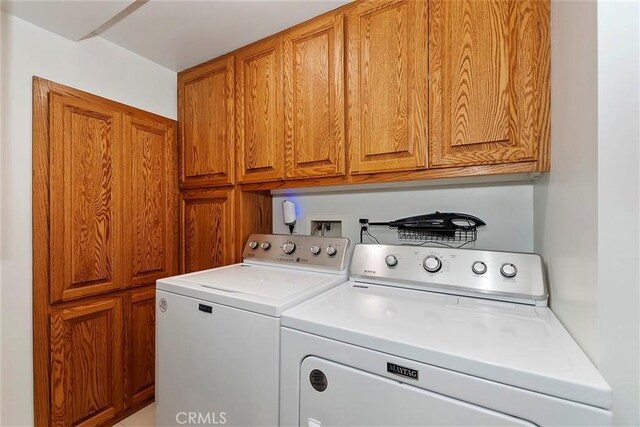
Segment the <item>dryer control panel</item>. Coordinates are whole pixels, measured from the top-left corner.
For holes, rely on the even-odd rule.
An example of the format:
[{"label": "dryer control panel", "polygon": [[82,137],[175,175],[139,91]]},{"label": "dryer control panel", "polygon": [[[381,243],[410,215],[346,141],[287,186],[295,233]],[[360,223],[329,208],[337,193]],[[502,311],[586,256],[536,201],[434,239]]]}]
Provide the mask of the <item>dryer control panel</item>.
[{"label": "dryer control panel", "polygon": [[243,252],[243,260],[251,262],[261,262],[283,264],[341,271],[348,267],[350,244],[349,238],[323,237],[300,235],[260,234],[252,234],[246,242]]},{"label": "dryer control panel", "polygon": [[470,296],[543,306],[547,304],[547,290],[542,258],[538,254],[433,247],[424,247],[405,245],[381,245],[359,244],[355,246],[350,271],[351,278],[358,282],[365,282],[466,296]]}]

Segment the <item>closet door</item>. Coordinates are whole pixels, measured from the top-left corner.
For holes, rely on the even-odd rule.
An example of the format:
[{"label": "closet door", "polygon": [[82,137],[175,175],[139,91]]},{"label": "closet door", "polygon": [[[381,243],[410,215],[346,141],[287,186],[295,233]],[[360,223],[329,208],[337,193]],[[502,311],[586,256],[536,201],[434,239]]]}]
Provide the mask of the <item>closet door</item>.
[{"label": "closet door", "polygon": [[430,136],[429,149],[430,167],[446,167],[535,161],[538,157],[538,146],[544,143],[548,122],[548,98],[549,42],[548,37],[549,3],[543,0],[458,0],[454,1],[432,0],[429,4],[429,122]]},{"label": "closet door", "polygon": [[283,122],[282,51],[282,37],[272,37],[244,48],[236,53],[236,107],[239,177],[240,182],[256,182],[283,179]]},{"label": "closet door", "polygon": [[51,425],[56,426],[91,426],[109,420],[122,409],[122,321],[121,300],[118,296],[85,302],[75,303],[64,308],[54,309],[51,315],[50,330],[51,354]]},{"label": "closet door", "polygon": [[122,222],[122,114],[106,105],[52,92],[50,96],[50,254],[50,301],[54,302],[78,298],[110,291],[122,287],[122,257],[121,244]]},{"label": "closet door", "polygon": [[177,228],[178,204],[175,133],[177,128],[173,122],[160,122],[148,117],[126,115],[124,122],[124,138],[126,149],[124,153],[124,184],[126,197],[124,199],[124,220],[123,258],[125,286],[138,286],[155,283],[157,279],[177,274],[177,244],[178,232]]},{"label": "closet door", "polygon": [[285,106],[285,171],[287,178],[303,178],[344,174],[345,169],[344,88],[344,23],[342,13],[317,19],[287,32],[284,37],[284,84]]},{"label": "closet door", "polygon": [[390,171],[414,170],[426,167],[427,137],[427,2],[420,0],[375,0],[361,2],[347,12],[347,105],[349,129],[350,173],[365,173]]}]

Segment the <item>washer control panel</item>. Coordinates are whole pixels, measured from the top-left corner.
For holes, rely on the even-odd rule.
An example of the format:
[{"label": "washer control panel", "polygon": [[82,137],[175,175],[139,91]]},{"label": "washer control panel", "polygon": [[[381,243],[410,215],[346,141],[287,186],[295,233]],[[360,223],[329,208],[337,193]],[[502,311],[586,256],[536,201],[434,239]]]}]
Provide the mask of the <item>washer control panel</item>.
[{"label": "washer control panel", "polygon": [[542,258],[537,254],[401,245],[381,245],[359,244],[355,246],[350,269],[350,277],[359,282],[377,283],[386,285],[439,292],[465,296],[469,296],[546,306],[548,297]]},{"label": "washer control panel", "polygon": [[350,240],[346,238],[322,237],[298,235],[256,234],[252,234],[246,242],[243,253],[243,259],[254,261],[322,268],[333,270],[346,270],[349,258]]}]

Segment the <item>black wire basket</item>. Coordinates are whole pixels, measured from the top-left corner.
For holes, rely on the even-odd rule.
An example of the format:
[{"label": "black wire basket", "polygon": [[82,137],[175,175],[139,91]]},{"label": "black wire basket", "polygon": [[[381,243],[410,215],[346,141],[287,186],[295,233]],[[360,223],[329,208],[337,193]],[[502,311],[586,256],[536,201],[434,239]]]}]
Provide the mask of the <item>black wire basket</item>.
[{"label": "black wire basket", "polygon": [[420,229],[399,228],[397,232],[399,240],[409,241],[419,243],[434,243],[455,246],[462,246],[476,242],[477,238],[477,228],[465,229],[460,229],[445,232]]}]

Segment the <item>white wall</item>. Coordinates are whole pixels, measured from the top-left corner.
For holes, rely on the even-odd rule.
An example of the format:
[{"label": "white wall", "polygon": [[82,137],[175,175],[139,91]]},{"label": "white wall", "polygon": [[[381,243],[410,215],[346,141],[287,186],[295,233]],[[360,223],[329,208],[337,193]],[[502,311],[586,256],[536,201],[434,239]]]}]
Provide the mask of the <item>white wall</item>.
[{"label": "white wall", "polygon": [[549,277],[552,309],[593,361],[598,361],[598,301],[596,265],[597,255],[597,75],[597,48],[596,1],[552,1],[551,14],[552,41],[551,49],[551,172],[534,185],[535,250],[545,257]]},{"label": "white wall", "polygon": [[640,425],[640,365],[639,346],[640,322],[639,307],[640,211],[639,207],[640,179],[640,107],[640,6],[638,2],[598,2],[598,240],[599,368],[614,390],[614,422],[619,425]]},{"label": "white wall", "polygon": [[2,417],[0,425],[33,425],[32,366],[32,301],[31,190],[31,126],[32,76],[35,75],[112,99],[172,118],[176,118],[176,74],[171,71],[101,39],[92,39],[75,43],[12,16],[1,13],[2,36],[1,119],[0,176],[1,192],[0,247],[1,255],[0,286],[2,290],[0,305],[2,348],[0,377],[4,390],[0,404]]},{"label": "white wall", "polygon": [[[359,241],[359,232],[358,218],[367,218],[371,221],[388,221],[404,217],[439,211],[443,212],[452,211],[472,214],[484,220],[488,225],[479,229],[476,248],[518,251],[533,251],[533,190],[531,183],[502,184],[475,186],[455,186],[438,188],[342,191],[328,193],[280,195],[273,196],[273,229],[275,233],[289,233],[282,221],[282,200],[291,200],[295,202],[302,223],[308,215],[350,215],[352,233],[345,235],[355,242]],[[392,230],[371,227],[370,231],[383,243],[397,243],[397,233]],[[301,228],[300,232],[310,233],[306,228]]]},{"label": "white wall", "polygon": [[614,425],[640,425],[639,363],[639,232],[639,116],[638,100],[640,13],[637,2],[552,1],[552,100],[551,173],[534,186],[535,247],[547,260],[551,291],[551,307],[597,366],[613,390]]}]

